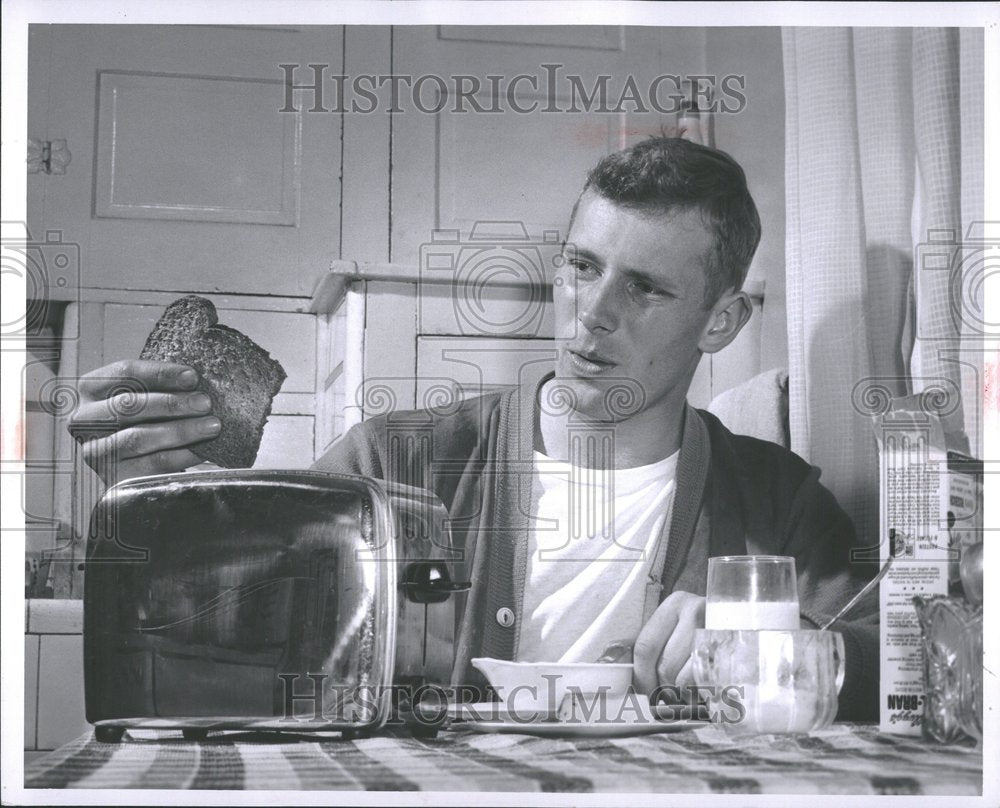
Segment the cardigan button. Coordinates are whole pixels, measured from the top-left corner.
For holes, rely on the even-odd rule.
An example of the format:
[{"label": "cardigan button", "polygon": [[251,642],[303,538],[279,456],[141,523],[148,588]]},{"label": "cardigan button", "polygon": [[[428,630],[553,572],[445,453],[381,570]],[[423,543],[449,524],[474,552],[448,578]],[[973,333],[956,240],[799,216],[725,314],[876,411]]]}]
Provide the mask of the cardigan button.
[{"label": "cardigan button", "polygon": [[496,620],[499,625],[506,628],[512,626],[515,621],[515,614],[509,607],[501,607],[496,613]]}]

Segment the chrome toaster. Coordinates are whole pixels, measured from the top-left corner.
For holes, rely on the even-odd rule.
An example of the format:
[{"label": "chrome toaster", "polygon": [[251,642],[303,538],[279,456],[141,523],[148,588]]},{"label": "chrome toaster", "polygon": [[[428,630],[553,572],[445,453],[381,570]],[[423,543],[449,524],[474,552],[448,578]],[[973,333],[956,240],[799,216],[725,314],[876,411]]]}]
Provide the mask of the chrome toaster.
[{"label": "chrome toaster", "polygon": [[457,608],[469,584],[452,580],[462,562],[451,545],[446,509],[432,493],[362,477],[317,472],[240,470],[197,472],[134,479],[110,488],[93,512],[85,566],[84,631],[86,714],[100,740],[117,741],[127,728],[177,728],[194,739],[214,730],[338,731],[350,735],[375,731],[391,720],[408,722],[417,731],[429,731],[406,710],[415,691],[450,684]]}]

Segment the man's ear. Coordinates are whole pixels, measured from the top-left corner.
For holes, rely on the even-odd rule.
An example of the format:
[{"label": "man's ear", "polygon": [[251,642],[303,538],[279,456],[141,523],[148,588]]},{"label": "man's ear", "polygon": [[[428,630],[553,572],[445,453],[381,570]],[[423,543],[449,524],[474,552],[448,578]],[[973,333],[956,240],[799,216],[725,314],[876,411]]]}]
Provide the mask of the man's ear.
[{"label": "man's ear", "polygon": [[730,344],[749,320],[752,313],[752,305],[749,296],[743,291],[731,291],[726,293],[716,302],[699,342],[699,349],[705,353],[715,353]]}]

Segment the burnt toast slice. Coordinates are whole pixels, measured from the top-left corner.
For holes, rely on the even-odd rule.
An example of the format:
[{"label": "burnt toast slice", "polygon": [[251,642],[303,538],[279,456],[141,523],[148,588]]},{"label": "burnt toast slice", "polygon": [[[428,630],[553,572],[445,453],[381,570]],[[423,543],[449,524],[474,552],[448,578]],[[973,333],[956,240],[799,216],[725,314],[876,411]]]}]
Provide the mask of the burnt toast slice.
[{"label": "burnt toast slice", "polygon": [[219,323],[216,309],[210,300],[190,294],[170,304],[152,330],[140,355],[141,359],[168,361],[189,365],[197,371],[199,378],[197,389],[207,394],[212,400],[212,414],[221,419],[222,429],[216,438],[192,445],[190,450],[203,459],[225,468],[250,468],[255,461],[274,398],[286,377],[284,369],[267,351],[241,332]]}]

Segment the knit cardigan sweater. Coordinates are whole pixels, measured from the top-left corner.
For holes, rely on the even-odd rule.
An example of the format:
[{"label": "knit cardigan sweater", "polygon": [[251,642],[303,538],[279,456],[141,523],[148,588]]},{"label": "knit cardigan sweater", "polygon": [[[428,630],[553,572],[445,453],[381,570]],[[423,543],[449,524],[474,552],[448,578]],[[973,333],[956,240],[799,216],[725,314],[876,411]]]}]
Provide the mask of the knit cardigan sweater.
[{"label": "knit cardigan sweater", "polygon": [[[538,390],[551,375],[549,366],[531,367],[521,387],[437,408],[382,414],[352,428],[315,465],[316,469],[369,476],[433,490],[449,511],[453,542],[461,551],[455,574],[474,583],[469,593],[459,597],[454,684],[482,682],[468,659],[479,656],[513,659],[517,647],[527,567],[528,530]],[[795,557],[801,614],[806,625],[818,625],[845,604],[875,573],[872,563],[852,559],[859,554],[851,521],[819,480],[819,470],[777,444],[731,433],[711,413],[686,407],[671,520],[664,528],[666,548],[659,576],[659,600],[678,590],[705,595],[708,557],[720,555],[771,554]],[[847,668],[839,701],[838,720],[875,720],[877,713],[879,654],[878,597],[872,592],[835,629],[843,632]]]}]

